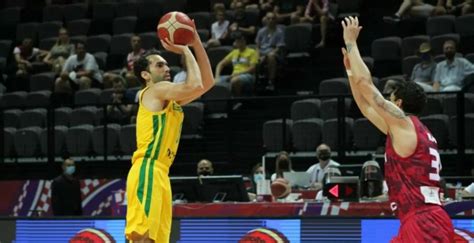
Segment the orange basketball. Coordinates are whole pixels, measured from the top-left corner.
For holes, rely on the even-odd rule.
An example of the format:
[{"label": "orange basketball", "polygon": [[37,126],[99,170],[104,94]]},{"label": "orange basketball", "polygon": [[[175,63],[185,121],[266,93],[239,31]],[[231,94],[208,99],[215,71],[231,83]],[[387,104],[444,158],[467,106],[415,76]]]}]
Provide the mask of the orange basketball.
[{"label": "orange basketball", "polygon": [[194,22],[185,14],[181,12],[170,12],[161,17],[157,29],[157,33],[159,38],[163,40],[167,38],[173,43],[183,45],[187,45],[191,43],[194,39],[194,35],[195,27]]},{"label": "orange basketball", "polygon": [[271,187],[271,191],[272,195],[276,198],[284,198],[288,196],[290,194],[291,190],[289,183],[286,179],[282,178],[277,178],[276,180],[272,182]]}]

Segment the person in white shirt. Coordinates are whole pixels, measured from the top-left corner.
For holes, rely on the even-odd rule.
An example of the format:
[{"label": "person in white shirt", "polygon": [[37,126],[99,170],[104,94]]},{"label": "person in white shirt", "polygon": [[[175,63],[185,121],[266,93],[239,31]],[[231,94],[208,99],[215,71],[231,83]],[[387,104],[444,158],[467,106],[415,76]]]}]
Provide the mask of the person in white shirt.
[{"label": "person in white shirt", "polygon": [[207,42],[207,48],[210,48],[219,46],[222,44],[221,41],[227,39],[229,23],[229,21],[225,19],[225,12],[222,10],[217,10],[216,13],[216,22],[214,22],[211,26],[211,37]]},{"label": "person in white shirt", "polygon": [[331,159],[331,148],[327,145],[323,143],[318,146],[316,150],[316,158],[317,156],[319,162],[315,164],[308,168],[307,173],[311,175],[310,181],[311,185],[311,187],[317,190],[321,189],[323,177],[329,166],[337,167],[337,166],[341,165],[335,161]]}]

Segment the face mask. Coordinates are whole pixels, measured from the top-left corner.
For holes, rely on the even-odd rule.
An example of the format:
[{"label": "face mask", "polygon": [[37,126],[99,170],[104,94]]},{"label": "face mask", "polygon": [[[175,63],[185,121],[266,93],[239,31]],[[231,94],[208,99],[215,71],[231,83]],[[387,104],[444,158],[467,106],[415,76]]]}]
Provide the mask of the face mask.
[{"label": "face mask", "polygon": [[329,151],[322,150],[324,151],[320,151],[318,157],[321,160],[325,161],[330,159],[331,155]]},{"label": "face mask", "polygon": [[70,175],[74,174],[75,170],[75,166],[68,166],[65,171],[65,174]]},{"label": "face mask", "polygon": [[426,62],[431,60],[431,56],[430,55],[425,53],[426,54],[422,54],[421,57],[422,61],[425,61]]},{"label": "face mask", "polygon": [[453,59],[455,55],[455,52],[445,52],[445,55],[447,59]]},{"label": "face mask", "polygon": [[207,176],[211,175],[209,171],[201,171],[197,174],[203,176]]},{"label": "face mask", "polygon": [[263,181],[264,179],[264,177],[262,173],[258,173],[253,175],[254,179],[255,184],[256,183],[260,181]]}]

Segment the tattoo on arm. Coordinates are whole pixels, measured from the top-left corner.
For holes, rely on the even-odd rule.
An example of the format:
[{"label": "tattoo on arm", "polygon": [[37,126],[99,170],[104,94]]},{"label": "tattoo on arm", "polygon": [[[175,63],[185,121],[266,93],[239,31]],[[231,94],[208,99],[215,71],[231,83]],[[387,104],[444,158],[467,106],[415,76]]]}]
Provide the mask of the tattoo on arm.
[{"label": "tattoo on arm", "polygon": [[387,101],[382,97],[380,93],[376,92],[374,92],[373,98],[377,106],[378,106],[384,110],[392,116],[396,118],[401,119],[405,118],[407,116],[401,110],[396,107],[393,106],[386,103]]},{"label": "tattoo on arm", "polygon": [[353,47],[353,44],[346,44],[347,53],[350,53]]}]

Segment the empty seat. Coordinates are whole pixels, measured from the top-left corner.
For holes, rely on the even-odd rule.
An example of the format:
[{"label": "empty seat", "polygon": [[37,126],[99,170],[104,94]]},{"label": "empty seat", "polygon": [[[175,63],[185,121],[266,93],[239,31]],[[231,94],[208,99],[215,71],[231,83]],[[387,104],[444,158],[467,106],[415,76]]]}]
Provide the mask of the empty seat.
[{"label": "empty seat", "polygon": [[115,9],[115,13],[116,17],[132,16],[136,16],[137,14],[137,10],[138,8],[137,3],[133,2],[119,2],[116,7]]},{"label": "empty seat", "polygon": [[19,119],[20,117],[20,122],[19,127],[21,128],[34,127],[44,127],[46,124],[46,116],[47,110],[43,108],[35,108],[37,109],[26,110],[21,113]]},{"label": "empty seat", "polygon": [[101,93],[99,99],[100,104],[107,104],[112,103],[112,94],[114,93],[114,89],[112,88],[108,88],[110,89],[103,89]]},{"label": "empty seat", "polygon": [[363,61],[367,66],[370,72],[371,70],[372,72],[374,65],[374,60],[373,58],[368,56],[364,56],[363,58],[362,56]]},{"label": "empty seat", "polygon": [[401,47],[401,42],[402,42],[400,37],[387,37],[378,39],[372,42],[371,49],[372,56],[374,59],[374,76],[386,76],[400,73]]},{"label": "empty seat", "polygon": [[[334,98],[330,99],[322,100],[320,109],[321,117],[324,120],[335,118],[341,113],[338,109],[338,100],[337,98]],[[350,109],[351,100],[346,98],[345,100],[344,98],[344,114],[348,115],[349,107]]]},{"label": "empty seat", "polygon": [[[113,155],[119,153],[119,141],[120,125],[116,124],[107,124],[107,155]],[[92,144],[93,152],[99,155],[104,155],[105,150],[104,137],[104,126],[95,126],[92,132]]]},{"label": "empty seat", "polygon": [[63,8],[64,20],[67,22],[74,20],[87,18],[86,17],[87,11],[87,6],[84,4],[67,4],[66,6],[65,4]]},{"label": "empty seat", "polygon": [[82,108],[77,108],[72,111],[70,117],[70,126],[86,125],[87,124],[92,125],[96,125],[97,123],[97,117],[96,119],[97,113],[97,108],[95,107],[80,107]]},{"label": "empty seat", "polygon": [[430,131],[433,136],[437,141],[438,148],[443,149],[444,149],[448,148],[449,144],[449,131],[448,126],[449,122],[449,118],[447,115],[443,114],[438,114],[436,115],[432,115],[421,117],[420,119],[423,123]]},{"label": "empty seat", "polygon": [[8,128],[4,128],[4,135],[0,140],[3,145],[3,155],[0,155],[1,156],[5,157],[9,157],[13,155],[14,153],[14,138],[16,131],[16,129],[15,128],[7,127]]},{"label": "empty seat", "polygon": [[[231,97],[231,93],[230,88],[228,84],[220,83],[218,83],[202,96],[203,101],[204,100],[219,99],[227,99]],[[206,113],[209,114],[217,113],[218,114],[226,113],[227,111],[227,102],[225,101],[210,101],[205,103],[206,105]]]},{"label": "empty seat", "polygon": [[100,89],[96,88],[89,88],[91,89],[86,89],[77,91],[74,95],[74,104],[77,105],[94,105],[99,104],[99,99],[101,91]]},{"label": "empty seat", "polygon": [[106,70],[107,68],[107,60],[108,54],[105,52],[97,52],[93,54],[94,58],[95,58],[100,70]]},{"label": "empty seat", "polygon": [[69,126],[70,122],[72,110],[70,107],[62,107],[55,109],[55,125],[58,126]]},{"label": "empty seat", "polygon": [[90,155],[91,151],[92,141],[91,143],[92,137],[93,125],[82,125],[78,126],[70,127],[66,135],[66,145],[68,153],[73,156],[77,156],[81,155],[83,156]]},{"label": "empty seat", "polygon": [[420,116],[424,116],[443,113],[442,102],[441,104],[441,99],[436,96],[428,96],[427,99],[427,101],[423,110],[420,115]]},{"label": "empty seat", "polygon": [[42,40],[47,38],[59,36],[58,35],[59,30],[62,26],[62,22],[56,21],[53,21],[49,22],[44,22],[38,25],[38,36],[39,40]]},{"label": "empty seat", "polygon": [[411,76],[414,66],[422,61],[420,57],[418,56],[408,56],[404,58],[402,62],[402,73],[408,77],[412,77]]},{"label": "empty seat", "polygon": [[209,40],[210,36],[210,31],[207,29],[198,29],[197,31],[200,38],[202,42],[207,42]]},{"label": "empty seat", "polygon": [[292,124],[293,124],[292,120],[286,119],[285,126],[282,119],[278,119],[276,120],[272,120],[268,121],[263,124],[263,143],[266,151],[275,151],[273,152],[284,150],[288,147],[291,141],[291,134]]},{"label": "empty seat", "polygon": [[136,142],[136,127],[135,123],[130,125],[126,125],[121,127],[119,141],[120,139],[120,148],[122,153],[125,154],[130,155],[135,151],[137,147]]},{"label": "empty seat", "polygon": [[[467,113],[469,114],[465,114],[465,122],[464,120],[465,129],[464,134],[465,148],[472,149],[474,149],[474,139],[472,139],[474,136],[474,113]],[[449,124],[450,140],[452,144],[456,147],[458,146],[458,140],[457,121],[457,117],[453,116],[450,120]]]},{"label": "empty seat", "polygon": [[17,128],[19,124],[20,114],[21,114],[21,110],[17,109],[13,109],[11,110],[5,110],[3,111],[4,127],[9,128]]},{"label": "empty seat", "polygon": [[125,17],[115,18],[113,22],[113,34],[116,35],[128,33],[132,33],[134,32],[137,20],[137,17],[133,16],[127,16],[129,17]]},{"label": "empty seat", "polygon": [[118,69],[123,67],[123,61],[126,57],[129,52],[131,52],[131,48],[130,41],[132,37],[132,34],[128,33],[130,34],[126,34],[116,35],[112,37],[110,45],[110,52],[109,52],[107,61],[108,69]]},{"label": "empty seat", "polygon": [[97,2],[92,5],[92,19],[95,20],[112,20],[115,16],[115,11],[116,4],[113,2]]},{"label": "empty seat", "polygon": [[382,140],[383,142],[383,135],[368,119],[364,118],[360,118],[354,121],[354,145],[356,149],[363,150],[376,150],[377,146],[383,145]]},{"label": "empty seat", "polygon": [[5,69],[7,65],[7,61],[12,52],[11,50],[12,46],[12,41],[10,40],[0,40],[0,70],[5,70]]},{"label": "empty seat", "polygon": [[30,77],[30,91],[39,91],[46,90],[50,91],[53,89],[55,80],[54,81],[55,76],[55,72],[45,72],[43,73],[35,74]]},{"label": "empty seat", "polygon": [[[328,146],[332,148],[332,150],[336,150],[339,149],[339,136],[338,123],[338,119],[329,119],[324,122],[323,127],[323,140]],[[353,129],[353,119],[351,118],[347,118],[346,116],[345,121],[345,134],[344,139],[345,139],[342,143],[345,147],[345,149],[351,149],[352,147]]]},{"label": "empty seat", "polygon": [[[66,154],[66,135],[69,129],[65,126],[55,126],[54,129],[54,155],[57,156],[62,156]],[[47,155],[48,153],[48,130],[46,129],[42,129],[40,135],[40,144],[41,154],[43,155]]]},{"label": "empty seat", "polygon": [[[444,96],[442,101],[443,109],[443,113],[452,116],[457,114],[457,97],[454,95],[447,95],[445,96]],[[464,103],[464,109],[465,113],[469,113],[474,112],[474,94],[468,93],[465,94]]]},{"label": "empty seat", "polygon": [[17,156],[22,157],[27,157],[38,156],[40,151],[39,146],[39,137],[41,129],[38,127],[28,127],[30,128],[25,128],[17,130],[15,134],[14,141],[15,149]]},{"label": "empty seat", "polygon": [[459,34],[443,34],[445,35],[440,35],[432,37],[430,43],[431,41],[431,53],[434,55],[444,54],[443,48],[444,42],[448,40],[452,40],[455,41],[457,46],[459,45],[460,38]]},{"label": "empty seat", "polygon": [[140,2],[142,3],[138,3],[138,12],[137,16],[140,16],[137,23],[136,28],[136,33],[140,33],[148,31],[155,29],[158,21],[162,15],[163,13],[163,6],[162,8],[163,3],[161,2]]},{"label": "empty seat", "polygon": [[34,44],[37,39],[37,37],[38,23],[34,22],[30,22],[32,23],[22,23],[17,25],[16,34],[16,40],[19,42],[26,38],[31,38],[33,41]]},{"label": "empty seat", "polygon": [[18,91],[16,92],[6,93],[1,96],[0,99],[0,106],[4,108],[10,108],[8,107],[15,108],[24,107],[26,100],[27,92],[22,91]]},{"label": "empty seat", "polygon": [[286,58],[292,59],[299,58],[308,58],[310,55],[309,51],[312,47],[311,39],[312,33],[312,24],[302,23],[300,24],[294,24],[289,26],[284,29],[285,49],[287,52]]},{"label": "empty seat", "polygon": [[91,20],[89,19],[79,19],[75,20],[67,22],[66,27],[67,25],[68,32],[70,36],[84,36],[88,35],[91,22]]},{"label": "empty seat", "polygon": [[291,106],[291,119],[296,122],[296,121],[304,119],[315,118],[319,118],[320,116],[320,105],[321,103],[319,99],[304,99],[306,100],[301,100],[293,102]]},{"label": "empty seat", "polygon": [[210,63],[212,68],[214,69],[221,60],[225,57],[232,51],[232,47],[230,46],[218,46],[220,47],[211,48],[207,51]]},{"label": "empty seat", "polygon": [[321,143],[323,123],[323,120],[318,118],[312,118],[308,119],[304,119],[293,122],[292,131],[293,145],[296,151],[314,151],[317,146]]},{"label": "empty seat", "polygon": [[474,52],[474,47],[472,44],[474,40],[474,25],[472,24],[474,21],[474,14],[469,14],[467,15],[461,16],[456,18],[455,22],[455,26],[456,32],[460,34],[461,40],[461,44],[462,44],[460,49],[465,53],[469,53]]},{"label": "empty seat", "polygon": [[103,52],[108,52],[110,47],[111,37],[112,36],[105,34],[101,34],[103,35],[90,36],[88,37],[86,42],[87,50],[89,53]]},{"label": "empty seat", "polygon": [[26,104],[27,106],[36,107],[40,107],[40,106],[44,107],[49,105],[50,103],[50,101],[51,91],[38,91],[34,92],[29,92],[26,98]]},{"label": "empty seat", "polygon": [[156,49],[160,49],[161,47],[161,45],[158,38],[156,32],[146,32],[139,34],[139,35],[141,39],[142,48],[146,49],[146,50],[155,48]]},{"label": "empty seat", "polygon": [[43,22],[52,21],[63,21],[63,6],[61,5],[48,5],[44,7],[43,8],[43,14],[42,16]]},{"label": "empty seat", "polygon": [[425,35],[415,35],[417,36],[413,36],[405,37],[402,41],[402,57],[412,56],[413,55],[417,55],[420,45],[425,42],[429,42],[430,40],[429,36]]},{"label": "empty seat", "polygon": [[209,12],[196,12],[192,13],[188,13],[188,16],[195,21],[196,27],[196,29],[210,29],[211,25],[211,17]]},{"label": "empty seat", "polygon": [[433,36],[445,34],[454,33],[455,29],[455,16],[451,15],[444,15],[440,16],[429,17],[426,23],[426,29],[427,33],[429,36]]},{"label": "empty seat", "polygon": [[184,114],[184,118],[182,128],[182,134],[186,136],[187,135],[197,135],[200,127],[203,121],[204,108],[204,104],[200,102],[193,102],[182,107],[183,109]]},{"label": "empty seat", "polygon": [[332,94],[349,94],[349,84],[347,79],[345,78],[335,78],[331,79],[322,80],[319,86],[319,94],[323,95]]}]

